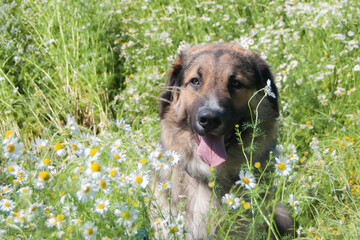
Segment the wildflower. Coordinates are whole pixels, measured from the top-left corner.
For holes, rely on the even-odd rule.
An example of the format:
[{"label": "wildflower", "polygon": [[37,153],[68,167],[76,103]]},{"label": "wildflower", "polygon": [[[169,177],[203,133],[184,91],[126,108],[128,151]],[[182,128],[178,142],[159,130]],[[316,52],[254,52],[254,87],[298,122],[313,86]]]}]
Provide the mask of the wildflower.
[{"label": "wildflower", "polygon": [[240,206],[240,199],[233,196],[235,195],[232,194],[225,194],[222,198],[222,202],[228,206],[229,208],[236,209]]},{"label": "wildflower", "polygon": [[111,151],[116,150],[122,146],[122,142],[121,139],[117,139],[111,146],[111,148],[110,146]]},{"label": "wildflower", "polygon": [[66,128],[70,129],[73,133],[77,133],[78,131],[78,127],[79,129],[78,125],[75,120],[75,117],[71,116],[68,113],[67,117],[67,121]]},{"label": "wildflower", "polygon": [[84,144],[79,142],[79,141],[74,139],[70,139],[69,142],[69,146],[71,150],[76,156],[81,157],[85,156],[85,146]]},{"label": "wildflower", "polygon": [[284,158],[277,158],[277,157],[275,158],[276,162],[275,167],[276,165],[276,171],[277,175],[284,176],[285,176],[289,175],[292,170],[292,165],[290,161],[291,160],[287,160]]},{"label": "wildflower", "polygon": [[102,174],[101,171],[101,167],[98,161],[88,161],[87,166],[88,164],[88,167],[85,173],[87,176],[93,179],[97,179],[101,178]]},{"label": "wildflower", "polygon": [[159,191],[165,191],[171,188],[172,185],[171,184],[168,180],[167,182],[161,183],[158,184],[158,187]]},{"label": "wildflower", "polygon": [[148,185],[149,181],[149,176],[146,172],[137,171],[131,175],[131,177],[133,185],[138,186],[142,188],[144,188]]},{"label": "wildflower", "polygon": [[97,161],[101,153],[98,148],[86,148],[84,152],[85,152],[85,157],[88,157],[88,160],[91,161]]},{"label": "wildflower", "polygon": [[127,227],[132,227],[137,219],[138,217],[138,215],[137,210],[131,207],[129,208],[127,205],[123,204],[120,207],[120,209],[116,209],[114,213],[119,218],[117,221],[118,224]]},{"label": "wildflower", "polygon": [[57,223],[56,218],[54,215],[50,215],[45,222],[45,226],[49,228],[53,228],[52,227],[56,226]]},{"label": "wildflower", "polygon": [[276,96],[274,92],[272,90],[271,85],[271,81],[269,78],[267,81],[267,86],[265,86],[264,91],[265,92],[265,96],[269,96],[273,98],[276,98]]},{"label": "wildflower", "polygon": [[326,106],[328,104],[328,100],[326,99],[326,95],[322,94],[318,96],[318,99],[322,105]]},{"label": "wildflower", "polygon": [[93,210],[97,213],[101,215],[105,213],[109,209],[110,201],[108,200],[97,199],[96,201],[95,199],[94,209],[96,210]]},{"label": "wildflower", "polygon": [[4,144],[3,149],[3,156],[9,158],[13,160],[17,160],[22,154],[23,146],[23,144],[18,142],[18,140],[16,137],[12,137],[14,138],[11,138]]},{"label": "wildflower", "polygon": [[313,137],[310,143],[311,144],[309,144],[312,149],[317,149],[319,145],[320,141],[315,137]]},{"label": "wildflower", "polygon": [[85,223],[83,227],[84,231],[83,232],[83,236],[85,240],[89,240],[94,239],[97,234],[98,229],[94,224],[93,222],[89,221]]},{"label": "wildflower", "polygon": [[126,159],[126,155],[120,150],[116,148],[112,149],[109,153],[109,157],[116,160],[116,161],[120,163],[125,161]]},{"label": "wildflower", "polygon": [[80,202],[85,202],[89,199],[92,199],[94,196],[94,192],[92,187],[90,183],[88,182],[84,182],[84,180],[81,184],[80,189],[76,194],[77,198]]},{"label": "wildflower", "polygon": [[56,155],[60,157],[62,157],[66,155],[66,153],[65,146],[61,143],[57,143],[56,145],[55,143],[54,150]]},{"label": "wildflower", "polygon": [[360,65],[355,65],[353,69],[355,71],[360,71]]},{"label": "wildflower", "polygon": [[98,127],[103,128],[105,127],[105,123],[104,122],[100,122],[98,125]]},{"label": "wildflower", "polygon": [[3,142],[3,144],[6,144],[7,142],[8,141],[14,137],[15,135],[14,136],[14,131],[15,130],[11,129],[7,131],[4,136],[5,138]]},{"label": "wildflower", "polygon": [[109,180],[104,178],[99,178],[101,179],[97,179],[95,183],[97,183],[94,186],[94,190],[97,191],[102,190],[102,192],[106,194],[110,193],[110,184]]},{"label": "wildflower", "polygon": [[129,124],[126,124],[125,120],[121,119],[120,120],[118,119],[117,118],[115,123],[118,128],[126,131],[131,131],[131,128]]},{"label": "wildflower", "polygon": [[255,187],[256,185],[256,181],[253,175],[253,174],[248,171],[244,172],[246,171],[241,170],[239,174],[239,178],[241,179],[235,182],[236,185],[240,185],[240,183],[242,187],[244,187],[249,190]]},{"label": "wildflower", "polygon": [[290,205],[294,210],[296,215],[300,212],[300,209],[298,208],[299,204],[299,202],[294,200],[295,199],[293,194],[290,194],[289,199],[288,201]]},{"label": "wildflower", "polygon": [[15,202],[11,200],[7,199],[4,199],[0,200],[0,210],[3,212],[8,212],[12,211],[15,207]]},{"label": "wildflower", "polygon": [[32,147],[35,149],[42,149],[46,147],[48,143],[48,140],[46,140],[39,138],[35,138],[34,143],[32,143]]}]

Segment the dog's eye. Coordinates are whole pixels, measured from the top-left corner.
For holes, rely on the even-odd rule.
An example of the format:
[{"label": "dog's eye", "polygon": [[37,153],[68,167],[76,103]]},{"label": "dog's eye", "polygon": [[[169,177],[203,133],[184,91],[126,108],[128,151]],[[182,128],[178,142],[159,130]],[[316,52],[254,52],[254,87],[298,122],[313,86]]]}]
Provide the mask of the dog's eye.
[{"label": "dog's eye", "polygon": [[232,89],[237,89],[241,88],[242,84],[238,81],[234,79],[230,79],[229,84],[229,88]]},{"label": "dog's eye", "polygon": [[200,86],[200,82],[198,78],[192,78],[190,81],[191,84],[195,86]]}]

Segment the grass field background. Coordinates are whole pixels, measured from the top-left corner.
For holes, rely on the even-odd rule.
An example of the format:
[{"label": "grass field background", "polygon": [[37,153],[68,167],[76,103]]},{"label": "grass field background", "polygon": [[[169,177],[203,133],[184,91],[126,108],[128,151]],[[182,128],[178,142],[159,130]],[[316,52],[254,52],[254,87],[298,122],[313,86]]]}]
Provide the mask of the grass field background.
[{"label": "grass field background", "polygon": [[[277,199],[289,208],[296,224],[294,235],[309,239],[356,239],[360,234],[360,129],[360,79],[359,29],[360,3],[354,0],[340,1],[188,1],[52,1],[26,1],[0,2],[0,239],[140,239],[154,234],[149,219],[149,206],[152,202],[149,180],[152,172],[159,167],[158,143],[159,139],[158,96],[164,86],[167,70],[180,50],[199,43],[234,42],[261,55],[271,65],[279,92],[280,116],[278,140],[282,161],[286,162],[289,174],[275,174],[275,182],[278,186]],[[258,210],[257,187],[247,192],[251,200],[229,211],[229,216]],[[181,216],[161,222],[170,232],[168,237],[181,239],[185,230]],[[230,239],[224,227],[219,234],[218,239]],[[248,235],[249,238],[267,239],[268,233],[261,236]],[[223,226],[231,226],[234,218],[230,218]],[[255,166],[254,171],[261,171],[261,166]]]}]

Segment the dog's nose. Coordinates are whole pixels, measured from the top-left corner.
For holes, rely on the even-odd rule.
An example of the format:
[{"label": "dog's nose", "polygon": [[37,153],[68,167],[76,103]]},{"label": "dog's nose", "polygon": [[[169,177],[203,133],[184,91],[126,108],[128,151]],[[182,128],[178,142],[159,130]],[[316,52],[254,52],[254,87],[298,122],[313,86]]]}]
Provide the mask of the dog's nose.
[{"label": "dog's nose", "polygon": [[216,109],[206,108],[202,108],[204,109],[200,109],[198,113],[198,122],[201,127],[203,127],[204,130],[208,132],[215,129],[221,125],[223,115],[222,111]]}]

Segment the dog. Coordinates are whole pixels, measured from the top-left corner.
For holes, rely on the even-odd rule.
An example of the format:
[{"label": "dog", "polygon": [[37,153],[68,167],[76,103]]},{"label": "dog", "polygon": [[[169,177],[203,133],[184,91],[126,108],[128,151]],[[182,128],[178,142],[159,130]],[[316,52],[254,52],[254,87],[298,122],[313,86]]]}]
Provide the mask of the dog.
[{"label": "dog", "polygon": [[[244,49],[234,43],[218,43],[191,47],[182,51],[174,61],[169,71],[165,88],[161,95],[159,107],[159,113],[161,125],[161,143],[164,149],[174,151],[180,154],[181,160],[170,170],[159,170],[156,182],[163,182],[171,180],[172,186],[170,192],[159,192],[154,185],[153,191],[158,205],[162,211],[162,215],[166,218],[179,212],[179,202],[184,201],[183,208],[185,212],[186,239],[205,239],[210,236],[216,236],[216,230],[207,218],[210,208],[220,208],[220,202],[211,198],[213,190],[207,185],[213,169],[216,173],[216,183],[220,186],[221,194],[227,193],[239,179],[238,175],[242,165],[247,162],[242,147],[238,142],[235,132],[235,125],[239,126],[244,147],[248,147],[252,140],[252,129],[242,129],[243,124],[251,121],[251,117],[260,100],[264,98],[257,109],[258,117],[261,121],[258,127],[263,132],[263,136],[259,136],[254,139],[258,147],[253,153],[253,163],[259,162],[265,167],[269,158],[269,153],[275,142],[277,119],[279,115],[278,94],[269,66],[259,55]],[[292,222],[288,212],[285,208],[276,204],[275,219],[279,233],[285,233],[291,230]],[[273,96],[264,96],[264,91],[255,95],[248,105],[249,100],[254,93],[266,86],[271,88]],[[186,200],[181,200],[178,196],[186,196]]]}]

